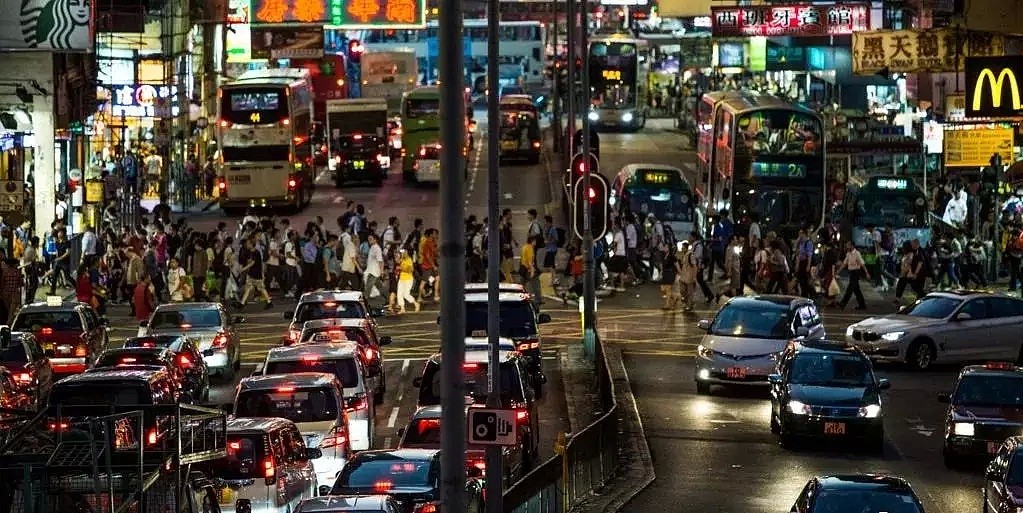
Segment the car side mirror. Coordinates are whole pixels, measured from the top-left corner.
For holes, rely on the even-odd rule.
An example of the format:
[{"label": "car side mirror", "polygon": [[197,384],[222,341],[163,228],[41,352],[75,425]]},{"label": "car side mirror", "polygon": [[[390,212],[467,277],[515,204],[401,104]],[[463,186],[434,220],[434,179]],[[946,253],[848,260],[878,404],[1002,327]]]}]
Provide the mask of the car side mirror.
[{"label": "car side mirror", "polygon": [[399,439],[403,437],[405,433],[406,429],[405,427],[401,427],[397,429],[396,434]]},{"label": "car side mirror", "polygon": [[782,383],[782,376],[779,374],[772,374],[768,375],[768,381],[770,384],[777,385]]},{"label": "car side mirror", "polygon": [[877,385],[879,390],[888,390],[891,388],[891,384],[889,380],[885,378],[881,378],[880,380],[879,378]]},{"label": "car side mirror", "polygon": [[236,324],[241,324],[245,322],[246,318],[243,316],[235,316],[233,319],[233,323]]},{"label": "car side mirror", "polygon": [[378,343],[380,346],[384,346],[389,345],[393,342],[393,340],[391,336],[383,336],[379,339]]},{"label": "car side mirror", "polygon": [[809,336],[810,332],[809,327],[801,326],[795,329],[795,336],[798,338],[805,338]]},{"label": "car side mirror", "polygon": [[257,364],[252,373],[251,376],[261,376],[264,374],[263,371],[263,364]]},{"label": "car side mirror", "polygon": [[48,350],[44,350],[44,355],[48,358],[54,358],[55,356],[55,351],[52,349],[46,349]]},{"label": "car side mirror", "polygon": [[412,382],[413,387],[418,388],[422,387],[422,377],[415,377]]},{"label": "car side mirror", "polygon": [[148,327],[149,321],[147,320],[143,320],[139,322],[139,326],[140,328],[144,328]]},{"label": "car side mirror", "polygon": [[711,324],[711,320],[707,319],[702,319],[697,322],[697,328],[704,331],[709,331]]},{"label": "car side mirror", "polygon": [[331,486],[326,485],[323,485],[319,486],[318,491],[320,496],[330,495],[331,490]]},{"label": "car side mirror", "polygon": [[286,319],[290,320],[291,319],[293,314],[290,312],[284,312],[282,315],[283,318]]},{"label": "car side mirror", "polygon": [[950,402],[950,394],[946,392],[939,392],[937,395],[937,401],[940,403],[945,404],[949,404]]},{"label": "car side mirror", "polygon": [[318,448],[310,448],[306,447],[305,453],[306,459],[311,460],[320,459],[323,455],[322,450]]},{"label": "car side mirror", "polygon": [[538,317],[538,322],[539,324],[543,324],[550,323],[552,320],[550,314],[546,313],[541,313]]}]

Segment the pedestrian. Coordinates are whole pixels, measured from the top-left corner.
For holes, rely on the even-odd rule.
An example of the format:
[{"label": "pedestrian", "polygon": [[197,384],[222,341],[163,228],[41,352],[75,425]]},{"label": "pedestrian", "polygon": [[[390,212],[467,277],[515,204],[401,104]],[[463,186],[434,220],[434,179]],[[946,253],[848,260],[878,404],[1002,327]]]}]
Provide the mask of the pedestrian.
[{"label": "pedestrian", "polygon": [[432,294],[434,302],[438,302],[440,298],[440,292],[438,250],[438,231],[432,228],[426,230],[422,239],[422,243],[420,249],[420,277],[419,300],[420,302],[424,300],[424,295],[427,290],[427,285],[432,285]]},{"label": "pedestrian", "polygon": [[860,287],[860,278],[870,279],[870,275],[862,256],[851,240],[846,242],[846,256],[839,266],[839,272],[843,269],[848,270],[849,281],[842,299],[839,303],[839,308],[844,308],[850,299],[855,295],[857,302],[856,310],[862,310],[866,309],[866,305],[864,297]]},{"label": "pedestrian", "polygon": [[256,247],[252,238],[245,241],[245,250],[244,258],[239,261],[242,267],[242,272],[245,276],[245,282],[241,298],[239,302],[239,308],[244,308],[250,296],[253,292],[260,294],[265,302],[265,308],[268,309],[272,308],[272,299],[266,289],[265,282],[265,261],[262,252]]},{"label": "pedestrian", "polygon": [[340,270],[340,280],[338,287],[345,290],[361,290],[360,283],[362,270],[359,266],[358,261],[358,255],[359,251],[350,228],[346,228],[341,237],[341,249],[342,256]]},{"label": "pedestrian", "polygon": [[43,273],[43,264],[40,259],[39,250],[40,239],[36,236],[31,236],[26,244],[21,257],[21,269],[25,279],[25,285],[24,304],[31,304],[35,302],[36,294],[40,284],[40,278]]},{"label": "pedestrian", "polygon": [[398,272],[397,295],[396,301],[398,308],[398,313],[404,314],[406,310],[406,303],[411,303],[414,307],[417,313],[420,309],[420,302],[413,296],[412,291],[415,279],[414,274],[415,265],[410,251],[404,247],[400,251],[398,259]]},{"label": "pedestrian", "polygon": [[693,231],[689,241],[683,242],[682,249],[678,253],[677,258],[680,264],[679,283],[680,281],[680,298],[685,312],[692,312],[694,308],[694,298],[696,289],[702,276],[702,272],[696,260],[691,243],[693,235],[697,233]]},{"label": "pedestrian", "polygon": [[537,237],[534,235],[527,235],[526,243],[521,247],[520,254],[520,264],[518,273],[521,281],[527,292],[531,295],[531,299],[534,305],[538,307],[542,303],[539,282],[539,273],[536,264],[536,249]]},{"label": "pedestrian", "polygon": [[322,249],[322,260],[324,275],[324,283],[327,289],[331,289],[338,285],[341,279],[341,257],[339,256],[340,246],[338,238],[336,234],[328,234],[326,243]]},{"label": "pedestrian", "polygon": [[7,325],[11,325],[16,314],[22,304],[23,282],[22,275],[18,268],[17,261],[12,258],[8,259],[7,252],[0,252],[0,321]]},{"label": "pedestrian", "polygon": [[135,315],[135,301],[133,300],[136,287],[143,279],[146,275],[142,257],[138,253],[132,246],[126,247],[127,259],[128,259],[125,274],[125,286],[124,295],[127,299],[129,304],[130,315]]},{"label": "pedestrian", "polygon": [[178,258],[174,257],[169,260],[167,275],[167,286],[171,302],[181,302],[191,299],[191,288],[187,283],[185,270],[180,267]]},{"label": "pedestrian", "polygon": [[388,295],[388,291],[386,287],[386,282],[382,280],[384,273],[385,262],[383,252],[376,234],[370,233],[367,237],[367,242],[369,247],[363,279],[364,283],[364,296],[368,302],[377,297],[382,297],[386,303]]},{"label": "pedestrian", "polygon": [[149,275],[142,274],[140,281],[136,284],[131,296],[132,314],[138,322],[147,321],[152,314],[155,308],[155,302],[152,281]]},{"label": "pedestrian", "polygon": [[676,255],[676,249],[662,242],[659,248],[663,255],[660,277],[660,287],[662,296],[664,300],[663,310],[674,310],[678,307],[680,300],[680,294],[676,293],[676,284],[681,274],[681,267]]}]

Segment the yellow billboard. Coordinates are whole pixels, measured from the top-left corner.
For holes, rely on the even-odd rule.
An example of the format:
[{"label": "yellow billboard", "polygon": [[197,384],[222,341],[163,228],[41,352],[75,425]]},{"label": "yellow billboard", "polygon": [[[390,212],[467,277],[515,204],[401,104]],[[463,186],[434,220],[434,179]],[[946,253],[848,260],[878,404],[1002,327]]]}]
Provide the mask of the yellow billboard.
[{"label": "yellow billboard", "polygon": [[976,128],[963,130],[947,130],[944,134],[944,154],[946,167],[979,167],[988,166],[992,155],[996,153],[1001,155],[1003,162],[1012,162],[1013,134],[1013,128]]}]

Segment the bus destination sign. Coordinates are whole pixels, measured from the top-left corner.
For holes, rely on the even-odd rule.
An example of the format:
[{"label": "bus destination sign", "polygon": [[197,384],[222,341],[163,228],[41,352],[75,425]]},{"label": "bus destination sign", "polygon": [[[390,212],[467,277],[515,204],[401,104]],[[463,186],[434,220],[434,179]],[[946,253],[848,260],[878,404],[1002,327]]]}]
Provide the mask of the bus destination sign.
[{"label": "bus destination sign", "polygon": [[645,170],[642,175],[643,180],[646,184],[653,185],[666,185],[672,182],[672,174],[667,171]]},{"label": "bus destination sign", "polygon": [[798,179],[807,177],[807,168],[805,164],[791,163],[761,162],[753,162],[752,167],[752,174],[754,177],[769,178],[794,178]]},{"label": "bus destination sign", "polygon": [[879,189],[894,191],[901,191],[908,190],[910,186],[908,179],[902,178],[875,178],[875,187]]},{"label": "bus destination sign", "polygon": [[604,69],[602,72],[602,76],[605,80],[616,81],[622,81],[622,74],[620,70]]}]

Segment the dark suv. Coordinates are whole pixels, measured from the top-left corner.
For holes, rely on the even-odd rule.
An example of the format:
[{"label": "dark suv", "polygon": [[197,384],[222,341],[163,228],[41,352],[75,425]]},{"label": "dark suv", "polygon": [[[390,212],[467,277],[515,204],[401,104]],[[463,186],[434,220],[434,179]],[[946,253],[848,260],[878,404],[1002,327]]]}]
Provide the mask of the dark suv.
[{"label": "dark suv", "polygon": [[[514,342],[518,351],[522,356],[529,378],[529,385],[539,399],[543,395],[542,385],[547,382],[542,370],[542,338],[538,326],[550,322],[552,317],[546,313],[539,313],[532,303],[530,294],[523,292],[500,292],[499,297],[500,337],[509,339]],[[487,292],[474,292],[465,294],[466,320],[466,337],[487,337],[489,300]]]},{"label": "dark suv", "polygon": [[42,348],[31,333],[13,332],[7,327],[0,327],[0,366],[5,367],[10,373],[10,378],[14,387],[18,393],[31,397],[36,407],[44,404],[50,392],[54,380],[52,367]]},{"label": "dark suv", "polygon": [[[539,435],[538,410],[528,379],[524,358],[518,352],[508,351],[501,351],[500,360],[501,408],[516,409],[520,443],[523,453],[522,460],[526,469],[531,469],[537,458]],[[489,396],[488,365],[489,350],[485,349],[471,349],[467,347],[463,367],[467,405],[484,406]],[[440,387],[442,358],[440,354],[435,354],[426,362],[421,376],[413,379],[413,386],[419,389],[417,407],[435,406],[440,404]]]},{"label": "dark suv", "polygon": [[369,181],[375,185],[381,185],[386,177],[386,170],[382,164],[382,160],[389,157],[384,138],[366,134],[346,134],[335,139],[335,148],[334,163],[336,167],[335,172],[335,185],[339,188],[347,182],[354,181]]}]

